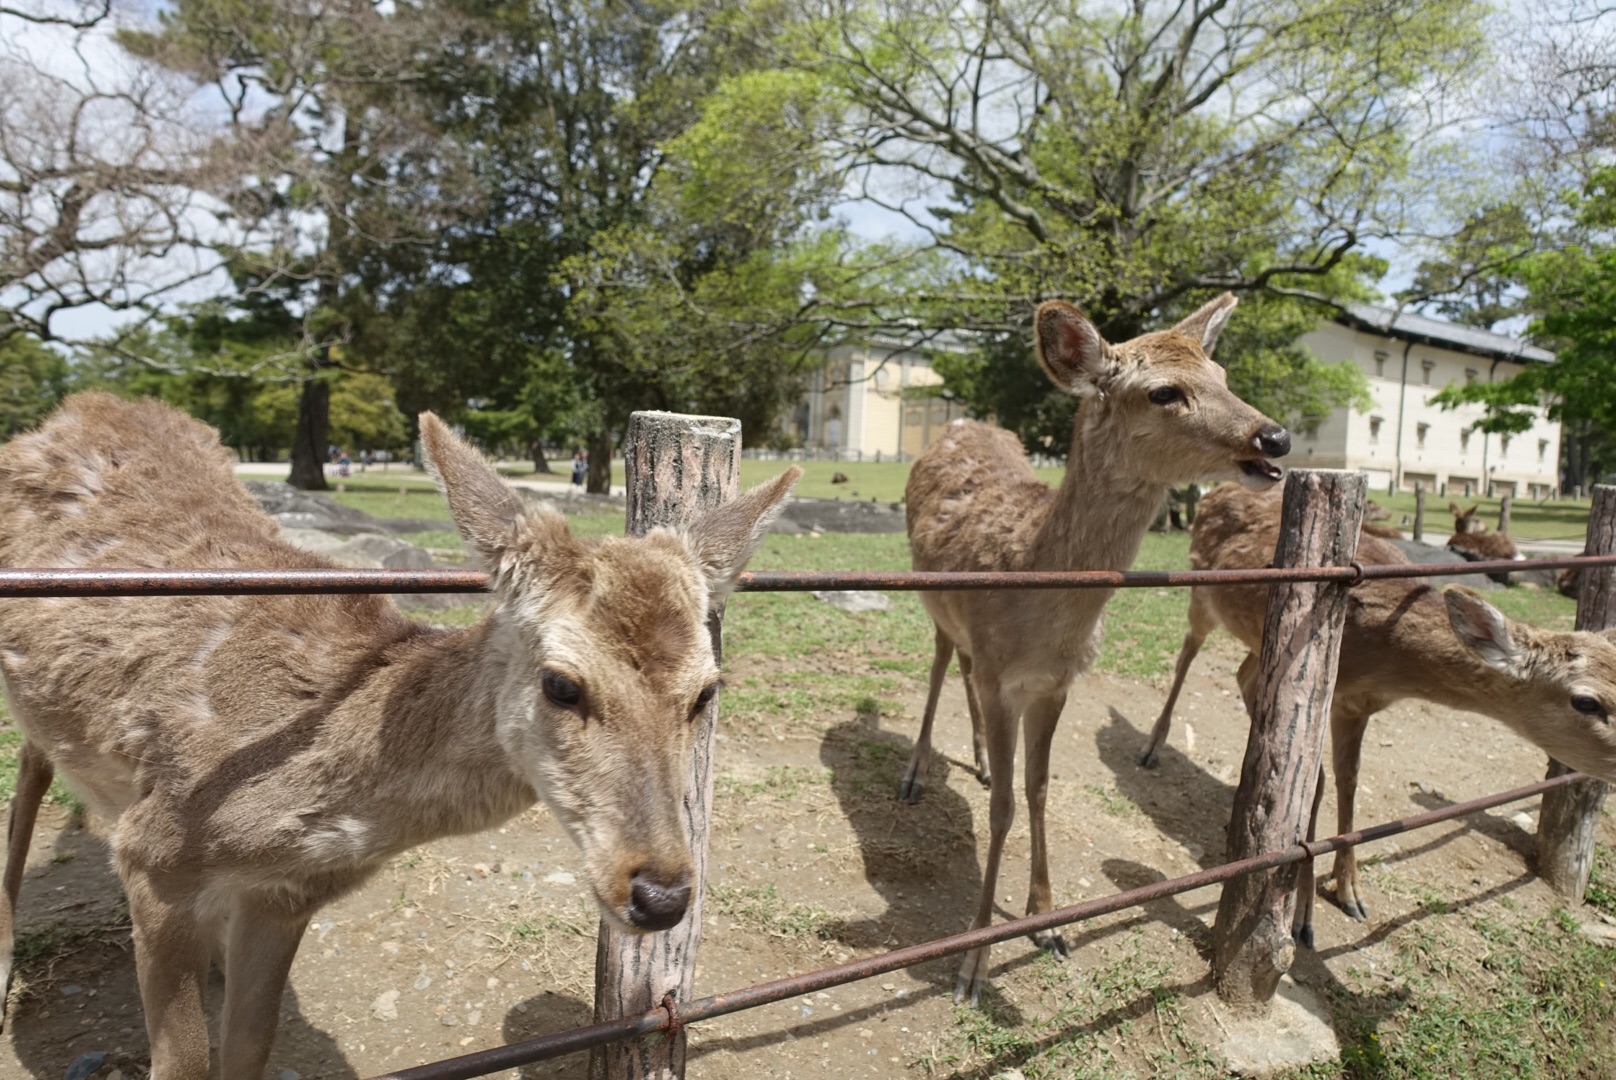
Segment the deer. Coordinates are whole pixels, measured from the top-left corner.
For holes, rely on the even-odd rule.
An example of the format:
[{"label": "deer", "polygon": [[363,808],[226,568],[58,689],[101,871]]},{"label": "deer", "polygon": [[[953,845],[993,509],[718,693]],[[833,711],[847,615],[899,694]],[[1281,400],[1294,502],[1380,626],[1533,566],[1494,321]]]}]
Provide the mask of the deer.
[{"label": "deer", "polygon": [[[1510,619],[1472,590],[1455,585],[1440,591],[1422,578],[1367,579],[1350,591],[1329,722],[1339,833],[1351,832],[1363,739],[1371,716],[1397,701],[1414,698],[1491,717],[1575,768],[1602,779],[1616,779],[1616,733],[1610,718],[1616,707],[1616,633],[1553,633]],[[1140,755],[1139,765],[1154,768],[1171,729],[1172,715],[1188,671],[1208,635],[1221,625],[1249,649],[1236,678],[1249,713],[1255,696],[1268,586],[1193,586],[1186,633],[1163,708]],[[1205,496],[1192,530],[1190,560],[1195,569],[1258,569],[1272,564],[1280,532],[1280,492],[1255,492],[1225,484]],[[1355,848],[1337,851],[1332,870],[1337,904],[1354,920],[1369,919],[1358,881]],[[1303,947],[1313,947],[1313,876],[1305,873],[1300,878],[1293,934]],[[1363,530],[1356,557],[1363,565],[1408,564],[1403,551]],[[1314,807],[1315,820],[1323,787],[1322,769]]]},{"label": "deer", "polygon": [[[1053,490],[1035,477],[1019,439],[1011,432],[972,420],[956,420],[915,460],[906,488],[908,533],[914,569],[933,571],[1125,569],[1130,566],[1171,485],[1234,477],[1259,489],[1271,486],[1284,475],[1271,460],[1289,453],[1290,434],[1227,389],[1225,371],[1209,356],[1237,301],[1227,292],[1170,328],[1111,345],[1076,306],[1054,299],[1036,308],[1033,325],[1036,358],[1055,386],[1078,399],[1064,481]],[[954,652],[963,674],[979,774],[990,789],[990,835],[980,900],[972,928],[989,925],[1005,839],[1015,812],[1012,770],[1020,724],[1026,735],[1025,786],[1033,846],[1027,913],[1047,912],[1052,906],[1044,817],[1051,742],[1072,681],[1090,669],[1101,645],[1101,614],[1111,592],[1084,589],[1029,596],[1020,591],[924,592],[920,596],[935,626],[935,652],[921,730],[899,788],[899,797],[914,803],[923,791],[939,694]],[[956,999],[976,1003],[987,978],[987,947],[965,955],[956,984]],[[1060,934],[1035,935],[1034,943],[1063,958],[1069,951]]]},{"label": "deer", "polygon": [[1449,508],[1454,518],[1454,532],[1446,546],[1471,561],[1503,559],[1519,560],[1523,558],[1515,544],[1507,534],[1489,532],[1486,525],[1479,517],[1479,504],[1472,506],[1468,511],[1462,510],[1457,504],[1451,503]]},{"label": "deer", "polygon": [[[23,739],[0,904],[0,960],[10,981],[15,908],[38,806],[55,773],[109,823],[112,860],[127,895],[154,1080],[203,1080],[211,1063],[202,991],[216,949],[225,978],[218,1075],[257,1080],[267,1063],[289,970],[312,913],[356,888],[398,853],[436,838],[490,829],[543,800],[580,850],[587,884],[605,921],[633,934],[672,928],[689,910],[693,863],[681,816],[693,721],[714,703],[719,674],[707,627],[801,472],[794,468],[678,530],[658,529],[641,538],[576,539],[559,513],[521,501],[478,453],[429,412],[418,417],[423,448],[461,536],[489,570],[492,606],[471,628],[438,630],[404,617],[389,599],[375,595],[254,595],[0,600],[0,681]],[[215,430],[166,405],[91,393],[70,397],[37,429],[0,448],[0,566],[321,569],[335,564],[290,545],[238,482]]]},{"label": "deer", "polygon": [[1365,508],[1361,533],[1383,539],[1404,539],[1402,531],[1394,526],[1387,524],[1391,517],[1391,512],[1372,500],[1367,500]]}]

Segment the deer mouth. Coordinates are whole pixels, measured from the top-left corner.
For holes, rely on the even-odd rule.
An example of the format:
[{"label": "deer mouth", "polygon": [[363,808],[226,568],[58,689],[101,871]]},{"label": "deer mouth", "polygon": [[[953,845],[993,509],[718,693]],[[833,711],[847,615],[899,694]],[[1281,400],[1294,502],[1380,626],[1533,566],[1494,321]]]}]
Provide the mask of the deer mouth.
[{"label": "deer mouth", "polygon": [[1265,458],[1241,459],[1238,463],[1242,481],[1251,487],[1266,487],[1283,479],[1283,469]]}]

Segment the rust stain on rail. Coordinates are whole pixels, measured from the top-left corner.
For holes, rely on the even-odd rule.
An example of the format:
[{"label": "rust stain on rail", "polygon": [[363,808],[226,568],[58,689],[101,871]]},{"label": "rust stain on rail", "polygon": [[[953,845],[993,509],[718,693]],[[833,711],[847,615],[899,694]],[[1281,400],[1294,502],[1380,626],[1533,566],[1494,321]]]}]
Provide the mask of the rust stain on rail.
[{"label": "rust stain on rail", "polygon": [[[809,591],[847,589],[902,591],[942,591],[1013,589],[1172,587],[1314,581],[1343,581],[1352,584],[1371,579],[1451,576],[1539,569],[1616,565],[1616,554],[1528,560],[1493,560],[1458,563],[1213,570],[972,572],[861,571],[814,571],[746,572],[739,577],[737,589],[744,592]],[[449,569],[419,570],[339,569],[270,570],[250,569],[191,570],[0,568],[0,597],[50,598],[185,595],[357,593],[445,593],[486,591],[488,577],[481,571]]]}]

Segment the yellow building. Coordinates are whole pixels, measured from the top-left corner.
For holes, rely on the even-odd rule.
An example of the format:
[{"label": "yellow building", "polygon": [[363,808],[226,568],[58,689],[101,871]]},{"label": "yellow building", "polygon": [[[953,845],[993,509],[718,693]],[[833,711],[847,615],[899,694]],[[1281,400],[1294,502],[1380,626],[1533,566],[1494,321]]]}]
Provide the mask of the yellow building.
[{"label": "yellow building", "polygon": [[[839,347],[830,352],[824,365],[812,376],[807,392],[788,422],[789,432],[803,449],[847,460],[911,459],[938,438],[947,422],[966,414],[961,404],[939,395],[942,381],[923,352],[903,346],[877,344]],[[932,342],[931,349],[960,347],[952,338]]]}]

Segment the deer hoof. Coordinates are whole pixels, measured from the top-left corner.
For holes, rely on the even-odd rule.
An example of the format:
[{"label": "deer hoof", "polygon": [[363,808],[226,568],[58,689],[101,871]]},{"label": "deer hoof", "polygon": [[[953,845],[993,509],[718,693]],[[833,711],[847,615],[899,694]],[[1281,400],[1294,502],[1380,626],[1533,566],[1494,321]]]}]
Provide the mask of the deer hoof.
[{"label": "deer hoof", "polygon": [[956,981],[954,1000],[956,1004],[968,1003],[972,1008],[978,1007],[982,990],[986,980],[986,949],[978,949],[966,954]]},{"label": "deer hoof", "polygon": [[1055,931],[1044,931],[1031,935],[1032,942],[1038,947],[1061,959],[1069,958],[1070,950],[1063,936]]},{"label": "deer hoof", "polygon": [[1367,922],[1369,918],[1369,913],[1367,907],[1361,900],[1349,899],[1342,905],[1345,913],[1354,920]]},{"label": "deer hoof", "polygon": [[985,788],[991,788],[992,784],[992,779],[991,774],[987,768],[979,768],[978,773],[978,778],[981,785]]},{"label": "deer hoof", "polygon": [[922,781],[906,778],[900,784],[898,795],[901,800],[913,805],[919,801],[923,793],[924,785]]},{"label": "deer hoof", "polygon": [[1315,940],[1314,929],[1312,923],[1306,923],[1293,930],[1293,941],[1302,948],[1311,951],[1315,950]]},{"label": "deer hoof", "polygon": [[1159,758],[1154,747],[1150,747],[1140,754],[1137,762],[1140,767],[1147,769],[1155,769],[1159,764]]}]

